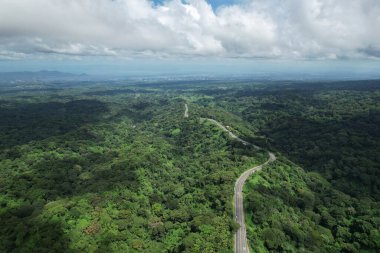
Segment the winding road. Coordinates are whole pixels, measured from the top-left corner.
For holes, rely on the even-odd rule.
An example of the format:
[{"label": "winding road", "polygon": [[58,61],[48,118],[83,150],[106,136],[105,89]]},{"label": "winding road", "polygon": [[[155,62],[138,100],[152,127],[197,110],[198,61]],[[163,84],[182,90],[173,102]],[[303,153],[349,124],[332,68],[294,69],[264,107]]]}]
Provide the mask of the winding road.
[{"label": "winding road", "polygon": [[235,234],[235,244],[234,248],[236,253],[244,253],[249,252],[249,247],[247,242],[246,231],[245,221],[244,217],[243,194],[243,187],[248,177],[254,173],[262,169],[264,165],[265,165],[276,160],[276,156],[272,153],[268,151],[269,158],[264,164],[254,167],[244,172],[238,179],[235,184],[234,193],[234,204],[235,218],[236,222],[240,225],[240,227]]},{"label": "winding road", "polygon": [[188,110],[188,106],[186,103],[185,106],[184,118],[188,118],[189,117]]},{"label": "winding road", "polygon": [[[237,180],[235,184],[234,193],[234,208],[235,218],[236,222],[240,225],[239,229],[236,231],[234,239],[234,253],[245,253],[249,252],[249,245],[247,241],[246,233],[246,229],[244,216],[243,195],[243,187],[248,177],[254,173],[258,171],[262,170],[263,166],[267,165],[267,164],[276,160],[276,156],[272,153],[268,151],[269,159],[265,163],[252,168],[244,172]],[[215,120],[206,118],[201,118],[201,120],[208,120],[216,125],[224,131],[228,133],[230,137],[238,141],[239,141],[245,145],[251,145],[257,149],[261,148],[243,140],[234,134],[230,131],[224,126],[220,123]]]}]

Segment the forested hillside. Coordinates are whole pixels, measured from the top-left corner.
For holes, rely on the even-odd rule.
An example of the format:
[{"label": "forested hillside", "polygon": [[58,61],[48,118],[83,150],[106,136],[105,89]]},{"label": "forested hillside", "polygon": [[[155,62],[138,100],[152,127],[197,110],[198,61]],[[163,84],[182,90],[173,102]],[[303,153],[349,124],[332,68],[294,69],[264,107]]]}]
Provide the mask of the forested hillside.
[{"label": "forested hillside", "polygon": [[[248,235],[253,252],[380,252],[380,160],[379,144],[380,102],[380,81],[323,83],[258,82],[247,81],[238,83],[208,82],[125,83],[121,82],[97,83],[57,83],[25,84],[15,88],[0,86],[0,252],[232,252],[235,228],[232,201],[235,181],[242,172],[267,160],[266,148],[277,153],[279,160],[251,177],[245,189],[245,204]],[[242,138],[264,148],[260,151],[235,141],[213,124],[199,121],[201,117],[217,119]],[[184,117],[185,103],[189,106],[189,118]]]},{"label": "forested hillside", "polygon": [[253,176],[246,188],[246,209],[249,214],[247,221],[251,226],[250,236],[254,251],[325,252],[378,252],[380,248],[380,163],[380,83],[376,81],[357,82],[325,83],[307,83],[280,85],[275,84],[269,87],[261,88],[245,87],[234,95],[218,96],[216,104],[236,113],[254,126],[261,135],[265,136],[270,147],[284,156],[277,164]]},{"label": "forested hillside", "polygon": [[75,89],[70,91],[66,89],[58,92],[39,94],[34,92],[10,93],[2,97],[0,113],[1,143],[1,171],[0,252],[231,252],[235,225],[233,221],[232,202],[234,181],[241,172],[267,159],[264,153],[231,141],[226,134],[210,123],[200,123],[199,116],[213,113],[194,105],[189,106],[191,111],[190,118],[184,118],[184,100],[173,94],[167,95],[162,91],[137,90],[103,91],[90,92]]}]

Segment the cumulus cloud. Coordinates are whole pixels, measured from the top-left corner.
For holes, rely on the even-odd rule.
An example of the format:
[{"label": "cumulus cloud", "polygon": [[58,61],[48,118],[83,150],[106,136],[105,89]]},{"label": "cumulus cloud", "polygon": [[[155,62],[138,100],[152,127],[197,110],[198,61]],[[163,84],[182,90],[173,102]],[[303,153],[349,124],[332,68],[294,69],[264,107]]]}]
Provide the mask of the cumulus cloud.
[{"label": "cumulus cloud", "polygon": [[218,7],[215,11],[206,0],[168,0],[159,5],[155,5],[150,1],[144,0],[3,0],[0,3],[0,57],[9,58],[43,55],[91,56],[96,55],[118,57],[137,57],[141,56],[174,57],[215,56],[221,57],[278,58],[378,58],[380,50],[380,0],[247,0],[237,4]]}]

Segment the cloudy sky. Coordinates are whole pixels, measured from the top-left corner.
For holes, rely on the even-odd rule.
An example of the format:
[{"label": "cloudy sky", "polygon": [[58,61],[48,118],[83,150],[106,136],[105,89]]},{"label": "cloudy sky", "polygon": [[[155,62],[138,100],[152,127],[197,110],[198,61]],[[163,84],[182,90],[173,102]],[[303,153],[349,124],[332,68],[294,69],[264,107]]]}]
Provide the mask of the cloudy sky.
[{"label": "cloudy sky", "polygon": [[153,65],[160,61],[172,64],[176,62],[240,62],[295,62],[317,62],[320,66],[325,62],[348,62],[354,65],[359,62],[364,62],[370,66],[378,65],[380,61],[380,0],[189,0],[48,0],[0,0],[0,67],[4,69],[27,68],[31,66],[44,67],[52,63],[67,67],[71,62],[73,66],[88,65],[98,65],[104,62],[117,64],[138,62],[141,66],[145,60]]}]

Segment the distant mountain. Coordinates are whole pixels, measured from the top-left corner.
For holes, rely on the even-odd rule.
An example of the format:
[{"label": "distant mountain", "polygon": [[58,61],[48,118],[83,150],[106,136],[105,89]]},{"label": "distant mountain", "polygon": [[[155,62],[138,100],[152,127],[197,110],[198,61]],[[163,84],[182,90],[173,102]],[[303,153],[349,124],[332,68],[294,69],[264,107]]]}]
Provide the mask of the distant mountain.
[{"label": "distant mountain", "polygon": [[0,72],[0,82],[13,82],[36,81],[65,81],[86,80],[90,77],[86,74],[78,74],[68,73],[56,71],[40,71],[36,72],[24,71],[22,72]]}]

